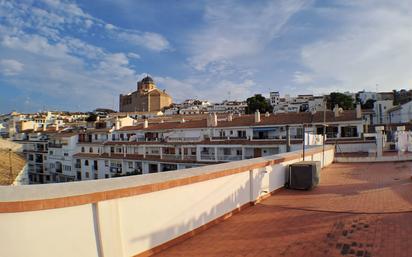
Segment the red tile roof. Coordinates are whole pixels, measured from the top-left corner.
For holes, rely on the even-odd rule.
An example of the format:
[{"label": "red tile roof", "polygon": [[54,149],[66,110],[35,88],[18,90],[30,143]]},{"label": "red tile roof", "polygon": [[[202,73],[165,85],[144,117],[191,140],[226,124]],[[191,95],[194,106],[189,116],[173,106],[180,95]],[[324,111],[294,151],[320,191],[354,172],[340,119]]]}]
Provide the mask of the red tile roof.
[{"label": "red tile roof", "polygon": [[[268,117],[261,113],[261,122],[257,123],[255,121],[254,115],[250,115],[234,116],[232,121],[226,121],[219,120],[217,124],[217,128],[230,127],[240,127],[276,125],[297,125],[315,123],[323,123],[324,116],[323,112],[318,112],[312,115],[312,114],[308,112],[302,113],[288,113],[272,114]],[[207,127],[206,115],[202,120],[187,120],[183,123],[181,122],[174,122],[152,123],[149,119],[149,124],[148,128],[143,129],[143,123],[136,126],[127,126],[120,129],[120,131],[145,130],[148,131],[160,131],[174,129],[208,128]],[[333,111],[326,111],[326,122],[331,123],[335,123],[349,121],[360,121],[362,118],[356,118],[356,111],[345,111],[335,118]]]}]

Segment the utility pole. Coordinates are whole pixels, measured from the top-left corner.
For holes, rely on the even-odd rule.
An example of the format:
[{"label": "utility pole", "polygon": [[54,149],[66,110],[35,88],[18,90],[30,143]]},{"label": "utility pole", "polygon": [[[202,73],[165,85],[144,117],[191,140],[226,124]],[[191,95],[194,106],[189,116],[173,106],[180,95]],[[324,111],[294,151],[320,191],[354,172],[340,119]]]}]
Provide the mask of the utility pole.
[{"label": "utility pole", "polygon": [[12,161],[11,154],[12,150],[13,149],[9,148],[9,166],[10,170],[9,172],[10,186],[13,182],[13,176]]},{"label": "utility pole", "polygon": [[324,109],[323,112],[323,144],[322,159],[322,163],[324,167],[325,165],[325,145],[326,135],[325,137],[326,131],[326,102],[324,98],[323,106],[324,104],[323,109]]},{"label": "utility pole", "polygon": [[287,139],[286,144],[286,152],[290,152],[290,129],[289,125],[286,125],[286,141]]},{"label": "utility pole", "polygon": [[302,129],[303,127],[302,131],[303,135],[301,136],[303,136],[302,143],[303,159],[304,162],[305,160],[305,124],[303,124]]}]

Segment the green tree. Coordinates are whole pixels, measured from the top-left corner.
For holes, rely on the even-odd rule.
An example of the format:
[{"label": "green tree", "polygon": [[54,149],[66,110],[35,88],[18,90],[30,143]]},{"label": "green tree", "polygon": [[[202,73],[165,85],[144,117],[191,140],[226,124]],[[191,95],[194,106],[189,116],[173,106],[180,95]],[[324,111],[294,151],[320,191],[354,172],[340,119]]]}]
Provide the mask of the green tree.
[{"label": "green tree", "polygon": [[337,104],[342,108],[345,110],[349,110],[354,108],[354,102],[352,97],[338,92],[332,92],[327,98],[327,106],[329,109],[333,109],[336,104]]},{"label": "green tree", "polygon": [[269,103],[265,97],[264,98],[261,94],[257,94],[252,97],[251,97],[246,100],[247,104],[246,113],[249,114],[255,113],[256,110],[258,110],[262,113],[268,112],[272,112],[273,110],[273,108]]},{"label": "green tree", "polygon": [[93,113],[90,113],[88,117],[86,119],[87,122],[93,122],[97,120],[97,115]]}]

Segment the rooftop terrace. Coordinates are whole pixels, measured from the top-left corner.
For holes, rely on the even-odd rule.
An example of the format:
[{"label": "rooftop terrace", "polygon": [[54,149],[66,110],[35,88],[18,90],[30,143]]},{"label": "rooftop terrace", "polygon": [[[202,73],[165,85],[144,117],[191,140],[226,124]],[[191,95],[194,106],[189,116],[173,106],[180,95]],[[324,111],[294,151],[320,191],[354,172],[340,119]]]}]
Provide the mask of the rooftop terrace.
[{"label": "rooftop terrace", "polygon": [[222,256],[226,257],[249,256],[412,256],[412,246],[409,239],[412,231],[412,162],[350,163],[352,164],[332,163],[334,156],[334,146],[326,146],[324,154],[321,146],[306,150],[305,159],[318,161],[322,163],[321,184],[311,191],[297,191],[283,189],[286,170],[289,164],[302,160],[302,152],[298,151],[253,159],[169,172],[102,180],[45,185],[0,187],[0,243],[4,256],[14,257],[21,256],[94,256],[98,257],[145,256]]},{"label": "rooftop terrace", "polygon": [[310,191],[300,191],[283,189],[265,200],[243,211],[197,235],[177,245],[158,253],[155,257],[188,256],[223,256],[227,257],[248,256],[356,256],[412,256],[412,244],[409,238],[412,232],[412,183],[411,178],[412,162],[391,162],[387,163],[333,164],[322,170],[320,186]]}]

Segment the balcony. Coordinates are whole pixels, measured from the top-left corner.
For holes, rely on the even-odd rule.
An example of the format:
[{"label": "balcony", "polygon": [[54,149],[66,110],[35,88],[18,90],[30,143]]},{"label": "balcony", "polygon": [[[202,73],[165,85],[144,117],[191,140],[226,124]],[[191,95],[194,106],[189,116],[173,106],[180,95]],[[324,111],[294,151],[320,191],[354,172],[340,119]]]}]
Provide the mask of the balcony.
[{"label": "balcony", "polygon": [[62,148],[63,146],[63,144],[55,143],[49,143],[48,146],[50,148]]},{"label": "balcony", "polygon": [[[401,181],[393,180],[393,174],[388,175],[386,167],[382,167],[390,183],[366,184],[368,179],[355,173],[370,166],[351,168],[352,175],[339,163],[323,174],[336,175],[354,187],[345,191],[341,183],[325,178],[325,187],[309,192],[288,192],[283,190],[259,204],[269,193],[283,188],[286,163],[301,161],[300,152],[292,152],[276,156],[226,163],[191,169],[111,179],[85,181],[55,185],[46,185],[0,188],[0,224],[5,234],[0,243],[3,255],[8,257],[27,256],[133,256],[154,253],[194,235],[193,240],[188,240],[163,252],[163,256],[234,256],[246,251],[249,255],[266,256],[284,252],[292,256],[299,256],[302,245],[315,251],[325,250],[323,244],[333,250],[337,249],[336,244],[346,244],[337,223],[350,227],[356,219],[359,226],[367,224],[367,220],[356,214],[327,213],[336,206],[338,211],[355,210],[363,212],[365,193],[379,193],[376,187],[383,186],[389,190],[405,183],[403,174],[397,173]],[[382,204],[365,203],[376,208],[371,211],[379,211],[380,206],[389,207],[388,211],[394,211],[396,206],[404,211],[412,205],[412,197],[396,204],[395,199],[372,197],[370,199],[389,201]],[[410,218],[401,214],[388,217],[370,225],[385,223],[412,227],[409,222],[397,222],[400,217]],[[315,147],[306,152],[307,159],[322,160],[322,147]],[[325,166],[333,161],[334,147],[326,145]],[[230,221],[214,227],[212,225],[245,208],[250,209],[232,217]],[[363,235],[374,235],[366,232],[353,242],[363,242],[369,238]],[[196,234],[207,227],[212,227],[204,232],[207,237],[199,238]],[[40,247],[45,241],[54,246],[48,248]],[[410,186],[401,186],[405,191],[404,197]],[[400,235],[399,230],[395,228],[393,235]],[[408,182],[410,166],[403,169],[408,173]],[[331,196],[339,204],[332,204]],[[327,233],[335,233],[333,237],[327,237]],[[110,167],[118,172],[121,167]],[[408,239],[398,242],[408,244]],[[346,176],[355,176],[351,180]],[[354,201],[357,196],[359,201]]]},{"label": "balcony", "polygon": [[113,173],[122,173],[122,168],[121,167],[113,166],[111,167],[110,168],[110,172]]}]

